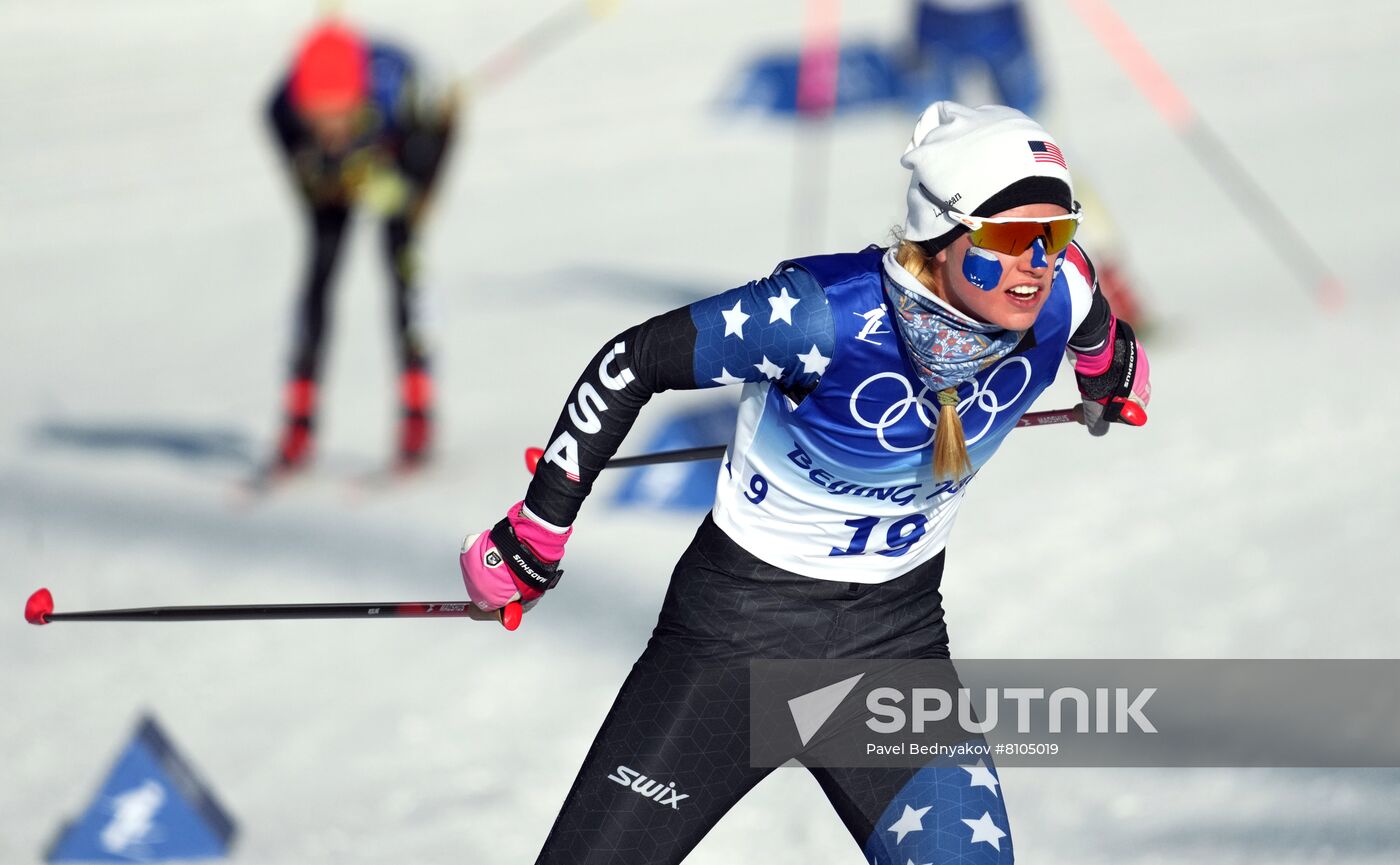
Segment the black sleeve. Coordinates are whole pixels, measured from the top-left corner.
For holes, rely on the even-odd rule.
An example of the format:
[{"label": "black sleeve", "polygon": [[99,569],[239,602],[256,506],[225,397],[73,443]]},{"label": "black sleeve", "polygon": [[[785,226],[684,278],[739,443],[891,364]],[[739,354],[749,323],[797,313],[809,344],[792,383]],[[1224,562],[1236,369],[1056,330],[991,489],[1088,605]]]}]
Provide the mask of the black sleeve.
[{"label": "black sleeve", "polygon": [[278,85],[267,104],[266,116],[274,135],[284,154],[289,158],[300,143],[305,134],[290,102],[288,82],[284,81]]},{"label": "black sleeve", "polygon": [[1109,335],[1114,318],[1107,299],[1099,290],[1095,280],[1090,308],[1085,318],[1071,336],[1068,342],[1068,348],[1078,353],[1094,352],[1103,346]]},{"label": "black sleeve", "polygon": [[532,513],[559,527],[571,525],[599,472],[617,450],[650,396],[666,390],[711,388],[744,382],[770,382],[797,401],[813,390],[835,352],[835,328],[826,293],[811,275],[800,269],[789,268],[656,317],[610,339],[595,355],[576,384],[569,401],[558,420],[525,499]]},{"label": "black sleeve", "polygon": [[558,527],[571,525],[599,473],[621,445],[641,409],[653,395],[670,389],[696,388],[693,362],[697,331],[688,306],[653,318],[614,337],[599,349],[572,390],[569,401],[561,413],[524,499],[531,512]]}]

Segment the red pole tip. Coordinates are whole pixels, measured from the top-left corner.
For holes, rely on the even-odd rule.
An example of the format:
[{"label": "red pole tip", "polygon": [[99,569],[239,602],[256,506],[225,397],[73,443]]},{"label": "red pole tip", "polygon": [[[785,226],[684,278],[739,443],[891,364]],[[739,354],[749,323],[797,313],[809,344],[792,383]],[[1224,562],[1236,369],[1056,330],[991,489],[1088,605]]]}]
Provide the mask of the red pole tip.
[{"label": "red pole tip", "polygon": [[1132,401],[1124,400],[1120,409],[1120,419],[1125,423],[1133,426],[1140,427],[1146,424],[1148,419],[1146,411],[1143,407]]},{"label": "red pole tip", "polygon": [[48,589],[40,588],[29,597],[25,609],[25,618],[30,624],[41,625],[48,623],[47,616],[53,612],[54,607],[52,595]]},{"label": "red pole tip", "polygon": [[530,447],[525,450],[525,462],[528,472],[533,475],[536,471],[537,466],[544,453],[543,449],[536,447]]},{"label": "red pole tip", "polygon": [[515,631],[520,625],[522,620],[523,612],[522,606],[519,602],[513,601],[500,610],[499,616],[502,624],[508,631]]}]

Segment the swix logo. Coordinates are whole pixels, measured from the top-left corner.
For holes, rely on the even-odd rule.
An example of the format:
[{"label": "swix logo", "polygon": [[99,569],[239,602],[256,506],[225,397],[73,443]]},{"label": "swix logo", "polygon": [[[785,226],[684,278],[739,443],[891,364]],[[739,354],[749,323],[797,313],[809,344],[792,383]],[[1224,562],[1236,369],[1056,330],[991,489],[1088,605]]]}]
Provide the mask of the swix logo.
[{"label": "swix logo", "polygon": [[619,765],[614,773],[607,776],[609,780],[629,788],[635,792],[662,805],[668,805],[674,810],[679,810],[678,803],[685,798],[689,798],[689,794],[681,794],[676,790],[674,781],[664,785],[629,767]]},{"label": "swix logo", "polygon": [[[605,399],[592,382],[586,381],[579,386],[574,399],[567,404],[567,414],[576,431],[583,436],[595,434],[602,430],[601,413],[609,409]],[[579,483],[578,443],[573,433],[565,429],[552,441],[541,458],[542,462],[555,464],[562,469],[569,480]],[[620,341],[603,357],[597,369],[597,377],[604,388],[610,391],[620,391],[635,379],[635,374],[621,363],[619,357],[626,352],[625,342]],[[618,367],[617,374],[610,373],[608,368],[616,362]]]},{"label": "swix logo", "polygon": [[857,339],[876,345],[884,344],[869,338],[869,336],[892,333],[888,328],[880,329],[888,312],[883,305],[863,313],[852,313],[865,320],[865,324],[856,336]]}]

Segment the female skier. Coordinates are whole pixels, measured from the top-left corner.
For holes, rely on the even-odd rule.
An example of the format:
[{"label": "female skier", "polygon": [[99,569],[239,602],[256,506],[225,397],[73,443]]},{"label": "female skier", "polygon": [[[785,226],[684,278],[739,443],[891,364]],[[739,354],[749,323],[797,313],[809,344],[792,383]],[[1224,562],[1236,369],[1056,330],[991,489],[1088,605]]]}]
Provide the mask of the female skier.
[{"label": "female skier", "polygon": [[[771,276],[645,321],[607,341],[578,380],[526,494],[492,530],[468,538],[459,559],[467,593],[482,610],[537,599],[556,583],[569,528],[596,478],[651,395],[664,390],[743,383],[738,422],[720,470],[714,507],[674,570],[657,626],[603,724],[540,854],[539,863],[678,863],[719,819],[770,770],[749,766],[748,663],[754,659],[832,658],[947,659],[949,652],[939,590],[947,537],[967,484],[1054,376],[1066,349],[1072,359],[1090,432],[1101,435],[1113,421],[1141,425],[1149,396],[1148,366],[1128,324],[1116,319],[1096,289],[1092,264],[1072,239],[1079,220],[1068,169],[1054,139],[1034,121],[1011,108],[938,102],[922,113],[901,164],[911,171],[903,233],[894,247],[784,261]],[[871,863],[1010,863],[1014,856],[999,785],[990,765],[916,768],[813,768],[812,772]]]}]

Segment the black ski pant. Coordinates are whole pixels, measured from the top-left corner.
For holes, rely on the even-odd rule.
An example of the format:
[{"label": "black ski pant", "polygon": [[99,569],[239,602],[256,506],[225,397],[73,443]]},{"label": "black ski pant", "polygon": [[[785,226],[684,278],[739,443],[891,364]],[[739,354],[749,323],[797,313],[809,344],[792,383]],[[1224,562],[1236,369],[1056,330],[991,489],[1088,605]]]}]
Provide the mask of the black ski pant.
[{"label": "black ski pant", "polygon": [[[292,377],[316,380],[319,376],[330,309],[331,284],[351,212],[344,205],[320,205],[308,209],[311,238],[311,254],[300,297],[291,363]],[[393,292],[393,319],[398,352],[402,369],[408,371],[425,368],[427,361],[426,345],[416,310],[416,252],[414,232],[409,220],[403,217],[392,217],[385,221],[383,239]]]},{"label": "black ski pant", "polygon": [[[885,659],[946,659],[949,651],[939,588],[943,555],[888,583],[870,585],[810,579],[764,564],[728,538],[708,516],[676,567],[653,636],[631,671],[597,735],[538,858],[538,863],[613,863],[635,865],[679,863],[729,809],[772,770],[752,767],[749,756],[749,660],[756,659],[880,658]],[[1013,861],[1005,810],[990,766],[971,770],[946,762],[917,768],[812,768],[811,772],[869,862],[879,865],[906,864],[1004,865]]]}]

